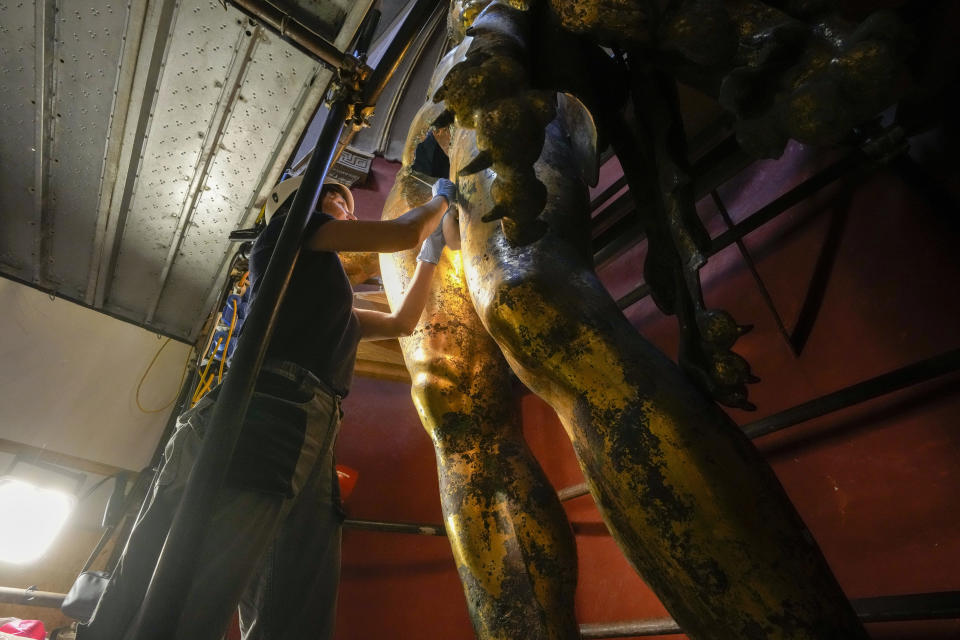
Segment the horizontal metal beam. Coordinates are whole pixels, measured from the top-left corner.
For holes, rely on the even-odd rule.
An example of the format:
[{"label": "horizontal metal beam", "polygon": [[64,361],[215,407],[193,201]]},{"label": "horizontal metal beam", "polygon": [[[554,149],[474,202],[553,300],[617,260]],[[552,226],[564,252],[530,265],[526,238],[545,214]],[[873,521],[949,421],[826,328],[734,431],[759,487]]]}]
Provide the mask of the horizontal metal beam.
[{"label": "horizontal metal beam", "polygon": [[0,603],[53,608],[59,608],[67,594],[30,589],[5,587],[0,587]]},{"label": "horizontal metal beam", "polygon": [[351,529],[397,533],[404,533],[420,535],[441,536],[446,536],[446,532],[444,526],[440,525],[417,523],[399,523],[369,520],[348,519],[343,522],[343,528]]},{"label": "horizontal metal beam", "polygon": [[597,268],[604,266],[646,237],[641,219],[631,193],[628,191],[616,198],[601,212],[592,219],[592,246],[594,254],[594,261]]},{"label": "horizontal metal beam", "polygon": [[[632,194],[629,190],[608,204],[600,214],[593,216],[591,222],[595,268],[602,267],[645,238],[641,212],[650,210],[657,205],[651,201],[636,203]],[[733,135],[729,135],[692,163],[693,184],[695,197],[698,200],[748,166],[754,160],[739,147]],[[626,178],[622,176],[590,201],[591,214],[626,185]],[[622,310],[650,292],[644,284],[617,302]],[[630,302],[622,304],[629,298]]]},{"label": "horizontal metal beam", "polygon": [[118,314],[111,311],[72,297],[57,291],[47,289],[37,284],[17,277],[7,273],[0,272],[0,277],[34,289],[47,295],[52,299],[57,298],[72,303],[137,327],[160,336],[166,337],[185,345],[193,346],[186,336],[174,334],[164,330]]},{"label": "horizontal metal beam", "polygon": [[624,310],[646,297],[650,294],[650,287],[646,283],[642,283],[620,298],[615,301],[620,310]]},{"label": "horizontal metal beam", "polygon": [[643,620],[622,621],[603,623],[590,623],[580,625],[581,638],[585,639],[592,638],[617,638],[680,634],[682,631],[672,618],[656,618]]},{"label": "horizontal metal beam", "polygon": [[800,423],[839,410],[960,370],[960,349],[955,349],[931,358],[923,360],[814,399],[773,415],[747,424],[742,427],[745,433],[753,439]]},{"label": "horizontal metal beam", "polygon": [[858,151],[849,154],[820,171],[759,209],[747,218],[712,240],[708,256],[712,256],[804,200],[848,174],[865,163],[867,157]]},{"label": "horizontal metal beam", "polygon": [[882,596],[851,600],[853,607],[862,621],[866,623],[960,618],[960,591],[945,591],[939,592]]},{"label": "horizontal metal beam", "polygon": [[351,54],[342,52],[335,46],[297,21],[291,16],[274,5],[262,0],[230,0],[231,4],[260,22],[307,53],[337,70],[343,69],[352,70],[357,67],[357,61]]},{"label": "horizontal metal beam", "polygon": [[[960,349],[955,349],[892,371],[822,396],[743,426],[743,431],[751,438],[756,438],[803,422],[839,410],[948,374],[960,371]],[[562,488],[557,494],[562,502],[590,493],[587,484],[583,483]]]},{"label": "horizontal metal beam", "polygon": [[563,502],[589,493],[589,486],[585,483],[582,483],[566,487],[558,491],[558,497],[562,503]]},{"label": "horizontal metal beam", "polygon": [[594,211],[619,191],[626,186],[626,177],[622,175],[599,194],[590,201],[590,210]]},{"label": "horizontal metal beam", "polygon": [[[862,622],[870,623],[949,619],[960,617],[960,591],[939,592],[872,597],[852,600],[851,604]],[[641,620],[580,624],[581,639],[640,637],[660,635],[677,635],[683,632],[671,617]],[[60,608],[67,594],[19,588],[0,587],[0,603],[53,608]]]},{"label": "horizontal metal beam", "polygon": [[[861,621],[865,623],[941,619],[950,619],[960,617],[960,591],[898,595],[857,599],[850,601]],[[584,624],[580,626],[581,638],[618,638],[681,634],[683,630],[670,618],[653,619],[604,623]]]},{"label": "horizontal metal beam", "polygon": [[[810,196],[833,183],[865,163],[867,157],[860,152],[853,152],[830,165],[759,209],[742,221],[716,237],[712,239],[707,258],[715,255]],[[649,295],[649,286],[644,282],[617,300],[618,308],[623,310]]]},{"label": "horizontal metal beam", "polygon": [[0,438],[0,452],[7,453],[27,459],[41,461],[91,474],[107,477],[120,473],[128,473],[135,474],[139,471],[114,466],[91,460],[57,452],[47,449],[13,441],[5,438]]}]

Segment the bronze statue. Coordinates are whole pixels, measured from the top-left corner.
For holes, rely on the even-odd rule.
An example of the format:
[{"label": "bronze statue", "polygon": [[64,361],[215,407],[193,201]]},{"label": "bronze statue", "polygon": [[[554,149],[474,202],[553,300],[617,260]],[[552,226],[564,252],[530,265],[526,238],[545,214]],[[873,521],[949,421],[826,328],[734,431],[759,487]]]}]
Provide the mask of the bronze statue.
[{"label": "bronze statue", "polygon": [[[708,238],[696,219],[673,76],[714,94],[735,116],[741,145],[762,155],[777,155],[789,136],[811,142],[832,142],[889,100],[894,28],[885,18],[851,29],[834,20],[814,20],[824,3],[715,1],[654,2],[542,0],[538,2],[453,2],[449,23],[456,45],[438,65],[426,103],[410,129],[402,167],[385,205],[384,218],[392,218],[423,199],[428,189],[412,167],[415,150],[431,128],[449,132],[450,176],[460,188],[459,251],[445,252],[428,306],[414,335],[401,341],[419,413],[436,449],[445,522],[477,635],[481,638],[580,638],[573,607],[577,562],[572,534],[558,499],[522,438],[510,371],[558,412],[603,518],[623,551],[690,638],[866,638],[866,634],[773,473],[734,423],[712,401],[748,408],[745,384],[752,380],[747,363],[729,349],[742,331],[725,312],[704,308],[697,274]],[[595,276],[590,245],[587,184],[596,179],[597,135],[614,143],[636,200],[656,202],[645,222],[651,253],[644,273],[662,310],[679,315],[682,331],[681,370],[634,331]],[[383,282],[392,301],[401,295],[414,269],[413,255],[382,256]]]}]

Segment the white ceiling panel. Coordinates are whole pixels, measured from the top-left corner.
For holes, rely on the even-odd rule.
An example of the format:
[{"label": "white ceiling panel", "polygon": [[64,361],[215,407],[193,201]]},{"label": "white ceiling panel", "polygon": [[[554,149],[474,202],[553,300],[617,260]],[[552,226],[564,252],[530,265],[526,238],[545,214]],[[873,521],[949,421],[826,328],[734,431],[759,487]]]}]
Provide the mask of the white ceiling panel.
[{"label": "white ceiling panel", "polygon": [[167,344],[147,373],[149,365],[166,340],[146,330],[65,301],[51,298],[41,292],[0,278],[0,331],[6,337],[0,344],[0,360],[17,366],[0,367],[0,438],[122,468],[138,470],[148,463],[171,412],[170,401],[177,395],[189,346],[174,340]]}]

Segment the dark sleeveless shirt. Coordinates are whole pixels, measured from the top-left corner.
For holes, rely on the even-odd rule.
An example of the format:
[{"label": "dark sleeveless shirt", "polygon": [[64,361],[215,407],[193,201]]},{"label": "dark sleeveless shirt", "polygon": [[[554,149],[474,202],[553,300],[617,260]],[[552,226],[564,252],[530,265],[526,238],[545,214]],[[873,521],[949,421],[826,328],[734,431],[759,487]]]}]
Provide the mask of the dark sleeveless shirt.
[{"label": "dark sleeveless shirt", "polygon": [[[341,396],[345,396],[349,390],[360,336],[358,321],[352,310],[353,298],[352,288],[336,253],[302,249],[280,310],[266,358],[293,362],[309,370]],[[257,239],[251,251],[249,262],[250,283],[253,301],[279,235],[286,215],[274,217]],[[323,224],[334,219],[329,215],[317,212],[309,220],[304,237],[308,238]]]}]

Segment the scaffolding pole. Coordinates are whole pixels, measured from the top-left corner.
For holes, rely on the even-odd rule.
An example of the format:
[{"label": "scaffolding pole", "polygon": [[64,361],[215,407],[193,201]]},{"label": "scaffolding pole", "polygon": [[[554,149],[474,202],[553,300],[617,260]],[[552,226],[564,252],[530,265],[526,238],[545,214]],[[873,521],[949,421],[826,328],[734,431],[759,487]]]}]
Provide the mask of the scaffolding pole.
[{"label": "scaffolding pole", "polygon": [[[298,189],[284,223],[274,251],[249,314],[229,372],[225,378],[205,436],[143,602],[133,623],[124,636],[125,640],[161,640],[169,636],[169,626],[179,619],[194,572],[193,550],[199,547],[212,513],[215,498],[224,480],[284,294],[298,256],[303,234],[336,151],[349,110],[349,92],[340,92],[330,105],[328,115],[303,178],[302,188]],[[368,106],[373,104],[399,63],[393,56],[402,56],[424,24],[423,17],[436,4],[435,0],[420,0],[408,15],[392,44],[364,87],[361,105]],[[369,43],[362,43],[359,49],[365,50]]]}]

